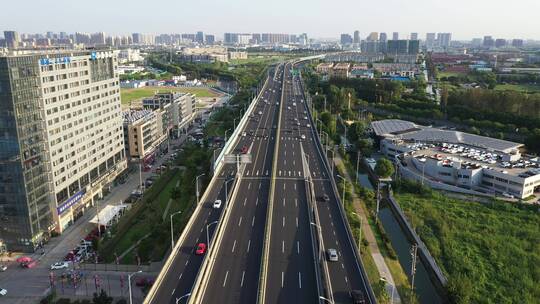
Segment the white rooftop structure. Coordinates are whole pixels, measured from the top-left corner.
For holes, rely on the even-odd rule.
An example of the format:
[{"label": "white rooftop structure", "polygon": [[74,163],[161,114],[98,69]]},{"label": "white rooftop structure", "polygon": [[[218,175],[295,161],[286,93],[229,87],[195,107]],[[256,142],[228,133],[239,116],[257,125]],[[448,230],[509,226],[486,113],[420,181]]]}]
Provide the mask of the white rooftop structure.
[{"label": "white rooftop structure", "polygon": [[418,125],[408,121],[393,119],[385,120],[372,122],[371,125],[376,135],[388,138],[397,138],[410,141],[429,142],[443,142],[455,144],[460,144],[506,153],[518,150],[523,144],[492,138],[451,130],[444,130],[436,128]]}]

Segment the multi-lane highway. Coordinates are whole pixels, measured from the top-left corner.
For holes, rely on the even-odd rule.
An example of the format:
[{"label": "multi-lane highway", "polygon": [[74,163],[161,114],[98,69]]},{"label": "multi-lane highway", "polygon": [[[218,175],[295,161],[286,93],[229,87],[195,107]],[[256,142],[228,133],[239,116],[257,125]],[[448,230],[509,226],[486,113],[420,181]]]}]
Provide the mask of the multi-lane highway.
[{"label": "multi-lane highway", "polygon": [[[235,152],[246,146],[252,162],[241,166],[238,173],[235,165],[224,165],[204,196],[203,207],[185,233],[185,237],[176,248],[180,250],[156,287],[149,303],[193,303],[332,303],[352,303],[351,292],[357,289],[364,294],[366,303],[376,303],[363,270],[337,192],[334,180],[318,138],[305,96],[300,77],[292,72],[294,64],[289,62],[276,67],[274,77],[269,78],[236,142]],[[225,179],[236,181],[229,183],[229,200],[226,213],[221,213],[225,206],[219,209],[212,209],[212,202],[218,198],[225,202]],[[195,256],[193,247],[199,242],[209,244],[206,227],[216,221],[220,222],[208,231],[210,240],[209,251],[203,256]],[[328,248],[337,251],[337,261],[329,261],[327,254]],[[216,226],[219,233],[212,237]]]},{"label": "multi-lane highway", "polygon": [[[190,226],[186,228],[185,237],[169,268],[161,274],[162,279],[144,302],[151,303],[176,303],[178,299],[182,298],[178,303],[184,303],[189,299],[188,295],[191,291],[197,275],[200,269],[204,255],[195,255],[195,246],[199,243],[209,244],[208,238],[212,239],[218,221],[225,206],[224,203],[220,209],[213,208],[213,203],[217,198],[226,203],[225,191],[230,198],[233,180],[236,175],[236,164],[225,164],[215,176],[216,181],[206,190],[200,211],[193,215],[195,218]],[[269,101],[281,95],[279,82],[278,78],[269,77],[269,78],[261,93],[254,111],[241,134],[246,136],[240,136],[235,144],[234,153],[241,153],[242,147],[250,147],[249,153],[258,152],[252,158],[253,164],[247,166],[245,171],[246,177],[253,175],[260,176],[261,180],[257,184],[241,183],[241,187],[245,186],[254,189],[261,187],[261,191],[268,191],[268,186],[264,190],[262,186],[264,176],[268,177],[269,172],[254,171],[252,167],[266,161],[267,148],[272,139],[264,127],[275,114],[276,104],[271,105]],[[258,220],[264,223],[264,215],[261,214]],[[249,221],[256,219],[255,211]],[[255,204],[256,201],[250,199],[250,203]],[[261,223],[255,227],[260,227],[265,224]],[[262,115],[258,114],[260,110]]]}]

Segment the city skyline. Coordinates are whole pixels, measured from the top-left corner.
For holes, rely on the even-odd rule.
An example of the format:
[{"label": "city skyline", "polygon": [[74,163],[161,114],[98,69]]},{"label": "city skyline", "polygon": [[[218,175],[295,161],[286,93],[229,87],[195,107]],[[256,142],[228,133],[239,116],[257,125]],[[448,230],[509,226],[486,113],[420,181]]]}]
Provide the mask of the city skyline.
[{"label": "city skyline", "polygon": [[[246,0],[237,0],[232,3],[222,3],[212,0],[203,4],[193,3],[188,7],[184,4],[172,2],[155,7],[159,13],[147,14],[146,2],[133,0],[128,7],[124,3],[106,2],[102,0],[94,1],[94,5],[83,10],[77,9],[67,0],[59,0],[53,12],[63,18],[51,18],[35,7],[41,7],[39,2],[32,0],[24,2],[11,2],[0,17],[0,30],[16,30],[21,33],[44,33],[48,31],[89,32],[105,32],[111,35],[126,35],[134,32],[151,33],[171,33],[205,31],[223,37],[223,32],[277,33],[306,33],[315,38],[336,38],[342,33],[352,33],[358,29],[362,38],[366,37],[372,31],[391,33],[397,30],[403,38],[413,32],[417,32],[422,40],[427,32],[452,32],[454,40],[468,40],[488,35],[504,38],[540,39],[534,30],[540,27],[540,21],[534,15],[540,8],[540,3],[532,0],[522,0],[520,5],[529,7],[518,15],[508,15],[504,9],[503,0],[466,2],[462,0],[453,1],[451,7],[444,3],[434,3],[423,0],[417,0],[413,3],[393,0],[381,7],[374,4],[362,3],[347,0],[340,3],[344,9],[339,11],[340,18],[332,18],[327,13],[335,7],[323,2],[309,3],[309,7],[302,1],[292,3],[279,0],[271,3],[254,6]],[[17,14],[10,14],[14,11],[23,11],[27,14],[23,24]],[[96,18],[87,18],[94,12],[100,16],[99,26],[95,25]],[[489,14],[482,15],[478,12],[486,12],[489,5]],[[499,27],[501,20],[504,20],[505,27]],[[460,16],[459,23],[456,23],[456,16]],[[333,22],[321,22],[325,18]],[[422,10],[418,11],[418,5],[423,6]],[[407,18],[407,22],[402,22],[402,18]],[[121,16],[122,23],[117,22]],[[107,10],[100,9],[107,6]],[[358,12],[367,12],[359,15]]]}]

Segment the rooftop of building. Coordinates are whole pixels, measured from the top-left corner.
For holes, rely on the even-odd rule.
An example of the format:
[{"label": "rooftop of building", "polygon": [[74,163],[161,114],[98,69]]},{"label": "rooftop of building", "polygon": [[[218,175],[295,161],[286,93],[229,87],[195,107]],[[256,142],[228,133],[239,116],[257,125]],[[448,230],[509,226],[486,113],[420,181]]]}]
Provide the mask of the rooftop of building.
[{"label": "rooftop of building", "polygon": [[132,124],[139,121],[146,121],[149,119],[153,118],[155,114],[152,110],[146,110],[142,109],[144,110],[126,110],[122,112],[124,124]]},{"label": "rooftop of building", "polygon": [[509,162],[503,161],[503,154],[490,151],[466,145],[443,143],[435,144],[413,143],[408,147],[413,148],[413,156],[422,161],[429,159],[437,161],[442,161],[442,166],[455,167],[461,169],[483,169],[490,170],[523,178],[538,175],[540,174],[540,163],[537,159],[533,159],[525,157],[513,162]]},{"label": "rooftop of building", "polygon": [[487,137],[462,132],[453,130],[447,130],[426,126],[418,125],[408,121],[393,119],[372,122],[371,125],[374,131],[377,136],[389,137],[412,141],[439,143],[447,143],[467,145],[473,147],[506,153],[518,150],[524,144]]}]

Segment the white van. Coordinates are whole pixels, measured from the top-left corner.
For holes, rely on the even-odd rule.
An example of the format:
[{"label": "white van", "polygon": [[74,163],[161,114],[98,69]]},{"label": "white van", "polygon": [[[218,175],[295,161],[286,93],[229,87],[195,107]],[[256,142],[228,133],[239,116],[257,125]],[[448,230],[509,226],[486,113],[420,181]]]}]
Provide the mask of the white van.
[{"label": "white van", "polygon": [[213,208],[218,209],[221,207],[221,202],[222,204],[221,200],[218,199],[217,201],[216,199],[213,205]]}]

